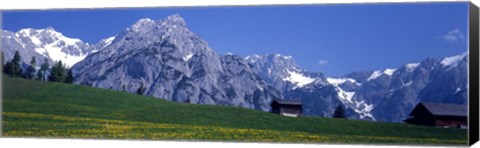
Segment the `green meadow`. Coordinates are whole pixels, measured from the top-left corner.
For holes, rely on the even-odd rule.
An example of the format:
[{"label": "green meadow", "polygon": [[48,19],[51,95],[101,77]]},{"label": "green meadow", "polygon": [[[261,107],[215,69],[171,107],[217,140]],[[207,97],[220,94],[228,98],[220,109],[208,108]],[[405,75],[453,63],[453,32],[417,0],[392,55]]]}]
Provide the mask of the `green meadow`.
[{"label": "green meadow", "polygon": [[182,104],[161,99],[122,92],[69,84],[36,81],[17,78],[11,78],[3,76],[2,123],[2,136],[11,137],[78,138],[124,139],[147,140],[169,140],[265,142],[310,143],[365,143],[435,145],[467,145],[467,130],[438,128],[410,125],[399,123],[386,123],[340,119],[312,117],[301,117],[297,118],[285,117],[270,113],[243,108],[207,105]]}]

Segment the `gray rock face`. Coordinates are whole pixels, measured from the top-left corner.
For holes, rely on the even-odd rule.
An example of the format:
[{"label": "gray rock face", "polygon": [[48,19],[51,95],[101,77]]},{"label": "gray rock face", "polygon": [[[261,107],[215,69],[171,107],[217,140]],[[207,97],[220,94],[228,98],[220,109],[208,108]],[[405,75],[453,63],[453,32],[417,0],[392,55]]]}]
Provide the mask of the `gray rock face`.
[{"label": "gray rock face", "polygon": [[226,55],[221,57],[222,65],[225,73],[222,74],[220,80],[220,86],[225,90],[227,90],[226,94],[227,94],[226,98],[230,98],[243,97],[245,102],[237,102],[239,103],[232,102],[230,103],[236,104],[240,103],[240,105],[247,104],[254,105],[249,108],[253,108],[266,111],[270,109],[270,104],[272,99],[278,98],[282,98],[281,93],[274,88],[269,85],[260,78],[250,67],[246,61],[242,58],[238,56],[234,55]]},{"label": "gray rock face", "polygon": [[281,94],[258,77],[250,68],[244,59],[233,55],[219,56],[199,37],[188,29],[184,20],[178,15],[173,15],[163,20],[142,19],[116,36],[112,43],[104,49],[89,56],[74,66],[75,83],[116,90],[123,90],[134,93],[142,85],[146,88],[145,95],[157,97],[179,102],[198,104],[214,104],[232,106],[237,106],[268,111],[271,100],[275,98],[282,98]]}]

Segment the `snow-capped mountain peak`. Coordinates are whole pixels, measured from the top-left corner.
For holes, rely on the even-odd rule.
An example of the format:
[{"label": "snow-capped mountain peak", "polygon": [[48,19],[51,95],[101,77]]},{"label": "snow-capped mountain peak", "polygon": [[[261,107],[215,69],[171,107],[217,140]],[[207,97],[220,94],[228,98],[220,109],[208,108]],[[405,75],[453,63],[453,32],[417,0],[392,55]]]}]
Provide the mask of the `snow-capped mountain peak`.
[{"label": "snow-capped mountain peak", "polygon": [[[51,27],[47,27],[49,28],[39,29],[27,28],[19,30],[16,34],[17,37],[25,38],[29,37],[33,37],[37,38],[35,40],[37,41],[32,41],[38,45],[40,44],[40,40],[43,39],[64,39],[71,42],[68,43],[75,43],[80,41],[81,40],[77,39],[70,38],[63,36],[63,34],[56,31]],[[53,40],[50,40],[46,42],[53,42]]]},{"label": "snow-capped mountain peak", "polygon": [[93,49],[88,43],[83,43],[80,39],[65,37],[62,33],[58,32],[51,27],[41,29],[36,29],[30,28],[22,29],[14,34],[25,47],[30,49],[45,57],[47,57],[53,61],[61,61],[69,67],[73,66],[76,63],[84,59],[88,53]]},{"label": "snow-capped mountain peak", "polygon": [[83,42],[79,39],[66,37],[61,33],[56,31],[51,27],[47,27],[49,28],[41,29],[36,29],[30,28],[22,29],[16,33],[16,36],[22,38],[31,38],[31,41],[36,45],[41,47],[42,41],[47,44],[50,43],[57,41],[63,42],[65,46],[77,46],[77,43]]},{"label": "snow-capped mountain peak", "polygon": [[84,59],[88,55],[103,49],[107,45],[111,43],[112,38],[102,40],[102,42],[109,42],[101,46],[99,45],[91,45],[82,41],[82,40],[65,36],[63,33],[56,31],[53,27],[41,28],[43,29],[25,28],[16,32],[2,31],[2,41],[6,44],[2,44],[2,46],[5,50],[5,54],[8,60],[15,51],[19,51],[21,53],[23,62],[28,64],[33,56],[38,60],[37,64],[41,64],[46,57],[50,64],[51,63],[57,61],[62,61],[66,66],[70,67]]}]

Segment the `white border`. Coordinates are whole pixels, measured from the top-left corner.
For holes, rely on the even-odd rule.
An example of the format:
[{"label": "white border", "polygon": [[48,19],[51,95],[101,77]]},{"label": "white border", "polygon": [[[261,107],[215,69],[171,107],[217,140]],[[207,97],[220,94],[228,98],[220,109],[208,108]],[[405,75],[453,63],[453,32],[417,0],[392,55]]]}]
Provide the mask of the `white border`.
[{"label": "white border", "polygon": [[[142,148],[158,148],[163,147],[167,148],[176,147],[185,147],[202,148],[206,147],[211,148],[282,148],[323,148],[327,147],[342,148],[363,148],[367,147],[392,148],[399,148],[403,147],[408,148],[439,148],[434,146],[411,146],[405,145],[401,146],[393,145],[342,145],[338,144],[334,145],[330,144],[302,144],[280,143],[246,143],[224,142],[195,142],[173,141],[162,141],[118,140],[96,140],[86,139],[88,140],[80,139],[56,139],[24,138],[0,138],[0,146],[7,148],[11,147],[14,148],[24,147],[33,148],[66,148],[64,147],[73,148]],[[439,146],[446,148],[449,146]]]},{"label": "white border", "polygon": [[[194,6],[225,6],[248,5],[295,4],[333,4],[356,3],[382,3],[386,2],[390,3],[395,2],[432,2],[431,0],[177,0],[173,1],[159,0],[0,0],[0,10],[21,10],[66,9],[72,8],[79,9],[104,8],[125,8],[148,7]],[[0,147],[4,148],[13,147],[28,147],[32,148],[45,147],[51,148],[62,147],[82,148],[95,147],[102,147],[106,148],[113,147],[118,148],[129,147],[127,148],[136,147],[193,147],[198,148],[200,147],[217,148],[233,147],[231,148],[260,147],[290,148],[331,147],[339,148],[372,147],[387,147],[391,148],[406,147],[412,148],[414,147],[425,148],[433,146],[411,146],[405,145],[401,146],[389,145],[342,145],[320,144],[289,144],[267,143],[244,143],[222,142],[191,142],[169,141],[139,141],[117,140],[91,140],[69,139],[18,138],[0,138]],[[433,0],[433,2],[448,2],[452,0]],[[478,6],[480,6],[480,1],[471,1]],[[473,146],[480,147],[480,143]],[[453,0],[454,1],[467,1],[465,0]]]}]

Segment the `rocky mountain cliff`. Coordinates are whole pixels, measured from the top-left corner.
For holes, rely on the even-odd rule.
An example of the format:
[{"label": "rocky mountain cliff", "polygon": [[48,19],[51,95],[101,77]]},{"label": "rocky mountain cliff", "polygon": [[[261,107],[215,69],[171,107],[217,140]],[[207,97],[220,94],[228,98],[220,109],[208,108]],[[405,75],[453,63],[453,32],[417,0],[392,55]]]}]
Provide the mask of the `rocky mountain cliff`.
[{"label": "rocky mountain cliff", "polygon": [[209,47],[205,41],[189,30],[183,18],[178,15],[173,15],[163,20],[142,19],[116,36],[112,43],[104,49],[88,57],[74,66],[75,83],[116,90],[123,90],[129,92],[136,92],[141,86],[146,89],[145,95],[168,99],[173,101],[197,104],[214,104],[232,106],[237,106],[267,111],[270,109],[269,104],[274,98],[281,98],[281,94],[275,89],[262,80],[249,66],[243,58],[233,55],[218,55]]}]

